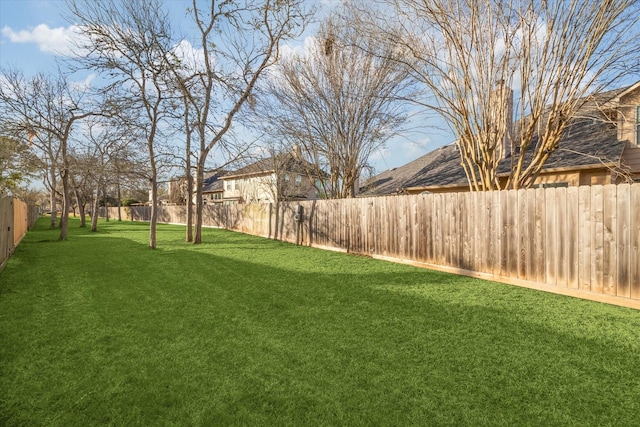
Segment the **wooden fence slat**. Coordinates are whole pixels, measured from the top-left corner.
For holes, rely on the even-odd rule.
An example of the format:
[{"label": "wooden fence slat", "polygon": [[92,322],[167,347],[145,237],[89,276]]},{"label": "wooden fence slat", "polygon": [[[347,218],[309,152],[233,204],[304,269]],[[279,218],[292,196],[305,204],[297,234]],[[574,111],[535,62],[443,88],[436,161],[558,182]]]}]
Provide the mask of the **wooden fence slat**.
[{"label": "wooden fence slat", "polygon": [[556,285],[562,287],[567,287],[567,247],[566,243],[567,235],[567,197],[566,188],[559,187],[561,188],[556,188],[555,195],[556,214],[555,219],[556,223],[554,243],[557,251],[557,256],[555,262],[557,275],[556,276]]},{"label": "wooden fence slat", "polygon": [[590,291],[591,283],[591,267],[592,263],[591,259],[593,252],[590,250],[591,246],[592,229],[591,224],[591,188],[588,186],[581,186],[578,191],[578,254],[579,258],[578,275],[579,289],[586,291]]},{"label": "wooden fence slat", "polygon": [[434,209],[433,214],[434,238],[434,255],[433,262],[437,264],[444,263],[443,249],[444,245],[443,243],[442,224],[442,217],[443,213],[442,208],[443,202],[442,204],[443,194],[434,194]]},{"label": "wooden fence slat", "polygon": [[545,223],[546,227],[545,232],[546,254],[546,283],[549,285],[556,285],[557,281],[557,264],[558,260],[557,241],[556,231],[557,229],[556,223],[557,219],[556,213],[555,196],[556,188],[549,188],[545,193]]},{"label": "wooden fence slat", "polygon": [[578,236],[579,238],[578,222],[579,218],[578,187],[570,187],[566,189],[566,218],[565,249],[566,259],[563,261],[566,263],[567,287],[575,289],[579,288],[578,271],[579,260],[578,247]]},{"label": "wooden fence slat", "polygon": [[509,241],[508,220],[509,203],[508,202],[508,191],[501,191],[498,192],[500,199],[500,218],[499,220],[500,228],[498,236],[500,240],[500,276],[508,276]]},{"label": "wooden fence slat", "polygon": [[435,242],[434,219],[434,211],[435,197],[432,195],[428,195],[426,199],[427,212],[425,216],[426,226],[427,253],[426,256],[425,261],[429,263],[435,263]]},{"label": "wooden fence slat", "polygon": [[460,238],[460,259],[459,263],[461,267],[466,270],[471,270],[472,248],[472,242],[470,233],[470,229],[475,219],[474,214],[471,208],[469,199],[470,193],[460,193],[458,201],[460,208],[460,232],[459,230]]},{"label": "wooden fence slat", "polygon": [[489,242],[491,239],[489,232],[490,227],[489,224],[490,222],[488,208],[491,204],[491,196],[490,192],[478,192],[478,203],[477,207],[478,211],[478,234],[477,238],[479,243],[478,250],[480,253],[480,262],[479,271],[488,271],[488,260]]},{"label": "wooden fence slat", "polygon": [[546,228],[545,207],[545,190],[542,188],[534,189],[535,193],[535,223],[534,244],[535,270],[536,281],[542,283],[546,282],[546,266],[545,259],[547,255],[546,250],[545,232]]},{"label": "wooden fence slat", "polygon": [[617,293],[616,289],[617,275],[617,260],[616,262],[617,248],[616,234],[617,228],[617,185],[607,185],[603,187],[604,191],[603,206],[603,293],[613,295]]},{"label": "wooden fence slat", "polygon": [[525,243],[527,245],[526,254],[526,260],[525,279],[531,281],[537,281],[537,275],[536,268],[537,260],[535,251],[536,249],[536,189],[530,189],[526,191],[526,206],[527,228],[527,239]]},{"label": "wooden fence slat", "polygon": [[500,193],[496,191],[487,193],[487,216],[486,220],[488,227],[487,233],[488,237],[487,242],[487,272],[491,274],[495,274],[496,267],[499,263],[499,240],[496,238],[498,226],[498,215],[499,209],[497,209],[497,194]]},{"label": "wooden fence slat", "polygon": [[524,280],[527,276],[527,255],[530,238],[528,225],[529,225],[528,217],[527,192],[525,191],[517,191],[517,209],[518,215],[517,219],[518,223],[517,232],[518,257],[517,264],[517,277]]},{"label": "wooden fence slat", "polygon": [[631,213],[630,196],[630,186],[619,186],[617,189],[617,229],[614,231],[617,236],[617,254],[616,258],[617,264],[617,290],[616,294],[626,298],[630,298],[630,268],[631,262],[630,258],[631,248],[631,243],[630,217]]},{"label": "wooden fence slat", "polygon": [[482,238],[481,233],[481,221],[483,220],[481,210],[482,210],[481,203],[481,198],[482,194],[479,192],[473,192],[471,195],[473,206],[472,207],[475,217],[472,223],[473,224],[472,237],[472,248],[473,253],[472,262],[472,271],[480,271],[482,268],[482,246],[481,242]]},{"label": "wooden fence slat", "polygon": [[593,252],[591,259],[591,270],[590,274],[591,280],[591,292],[603,293],[603,269],[604,221],[603,198],[603,186],[592,186],[591,189],[591,249]]},{"label": "wooden fence slat", "polygon": [[640,299],[640,183],[634,183],[630,189],[630,252],[629,257],[630,261],[629,265],[630,287],[631,285],[630,294],[631,298],[636,299]]}]

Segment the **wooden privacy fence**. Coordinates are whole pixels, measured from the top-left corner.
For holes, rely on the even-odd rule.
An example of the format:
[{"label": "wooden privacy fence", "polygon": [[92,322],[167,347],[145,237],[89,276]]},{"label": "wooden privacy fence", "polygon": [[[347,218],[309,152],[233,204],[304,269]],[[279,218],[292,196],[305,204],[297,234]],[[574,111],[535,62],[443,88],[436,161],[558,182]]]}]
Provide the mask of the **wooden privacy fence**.
[{"label": "wooden privacy fence", "polygon": [[33,206],[29,206],[23,201],[8,196],[0,197],[0,268],[4,265],[26,233],[36,222],[38,215],[37,209]]},{"label": "wooden privacy fence", "polygon": [[[550,286],[635,300],[640,300],[640,184],[617,185],[482,192],[429,194],[269,204],[211,205],[205,207],[203,224],[306,245],[340,249],[351,253],[392,258],[486,274],[499,280],[510,279],[531,282]],[[164,222],[186,223],[186,207],[161,207],[159,219]],[[149,220],[149,207],[138,207],[127,211],[127,217],[136,220]],[[297,206],[303,206],[302,222],[295,220]]]}]

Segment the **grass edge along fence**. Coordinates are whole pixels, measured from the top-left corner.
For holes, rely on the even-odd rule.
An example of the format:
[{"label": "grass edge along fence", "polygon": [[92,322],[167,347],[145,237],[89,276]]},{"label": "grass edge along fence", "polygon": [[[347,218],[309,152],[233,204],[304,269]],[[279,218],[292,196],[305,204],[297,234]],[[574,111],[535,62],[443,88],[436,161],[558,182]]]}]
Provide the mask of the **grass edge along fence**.
[{"label": "grass edge along fence", "polygon": [[[333,200],[323,200],[270,204],[206,205],[203,224],[294,243],[440,268],[447,271],[580,297],[640,308],[640,183],[629,184],[480,192],[440,193]],[[159,210],[159,222],[186,224],[186,206],[161,206]],[[128,207],[122,216],[132,220],[149,221],[150,207]]]},{"label": "grass edge along fence", "polygon": [[38,217],[38,210],[33,206],[29,206],[24,201],[8,196],[0,196],[0,271],[15,249],[27,232],[35,223]]}]

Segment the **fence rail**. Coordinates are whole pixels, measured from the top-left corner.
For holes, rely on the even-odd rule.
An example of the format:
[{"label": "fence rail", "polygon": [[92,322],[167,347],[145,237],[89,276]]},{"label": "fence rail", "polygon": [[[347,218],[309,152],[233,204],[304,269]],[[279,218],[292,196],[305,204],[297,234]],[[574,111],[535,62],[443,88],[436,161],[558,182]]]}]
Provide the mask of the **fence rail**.
[{"label": "fence rail", "polygon": [[1,269],[29,229],[34,225],[38,215],[37,209],[33,206],[28,206],[25,202],[8,196],[0,197],[0,269]]},{"label": "fence rail", "polygon": [[[514,279],[584,292],[640,300],[640,184],[617,185],[499,191],[413,195],[271,204],[210,205],[205,207],[203,224],[306,245],[334,248],[357,254],[388,257],[482,273],[498,279]],[[160,222],[186,223],[186,207],[160,207]],[[128,208],[127,215],[131,220],[149,220],[149,207]],[[303,222],[296,222],[294,217],[298,204],[304,208]]]}]

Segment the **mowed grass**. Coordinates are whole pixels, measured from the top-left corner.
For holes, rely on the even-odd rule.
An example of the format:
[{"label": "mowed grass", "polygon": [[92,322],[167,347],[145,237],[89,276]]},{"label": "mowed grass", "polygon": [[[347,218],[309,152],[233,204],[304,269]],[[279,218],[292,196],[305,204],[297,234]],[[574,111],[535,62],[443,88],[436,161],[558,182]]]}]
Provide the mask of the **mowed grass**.
[{"label": "mowed grass", "polygon": [[546,425],[637,425],[640,421],[640,312],[633,310],[360,257],[311,249],[221,230],[205,230],[203,245],[195,246],[183,243],[184,227],[159,226],[159,250],[147,249],[148,225],[126,222],[100,223],[100,232],[90,233],[72,219],[69,240],[61,243],[43,218],[27,236],[0,275],[0,425],[48,426],[263,425],[275,426],[362,425],[396,426],[413,425]]}]

